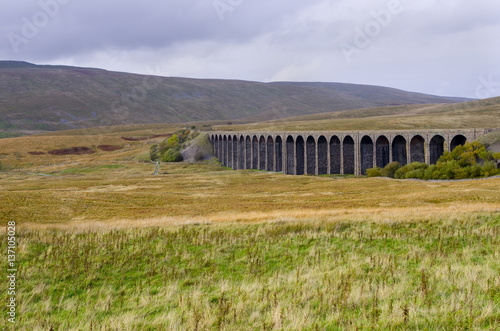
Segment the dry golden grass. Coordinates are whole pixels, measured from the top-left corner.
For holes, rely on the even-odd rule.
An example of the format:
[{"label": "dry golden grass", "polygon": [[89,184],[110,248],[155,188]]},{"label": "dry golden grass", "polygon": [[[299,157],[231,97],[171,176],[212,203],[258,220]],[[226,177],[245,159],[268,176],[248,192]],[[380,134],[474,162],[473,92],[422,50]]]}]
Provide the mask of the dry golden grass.
[{"label": "dry golden grass", "polygon": [[140,224],[166,224],[192,222],[256,222],[281,220],[322,219],[397,220],[459,215],[465,213],[500,211],[500,178],[473,181],[453,182],[423,182],[377,178],[339,178],[304,176],[288,176],[280,174],[246,171],[226,171],[215,165],[197,166],[206,172],[192,173],[187,164],[165,165],[162,170],[170,173],[159,176],[151,176],[152,165],[134,164],[118,169],[98,169],[97,173],[60,175],[49,177],[21,174],[1,176],[3,216],[28,223],[105,222],[124,222],[125,226],[132,226],[138,219]]},{"label": "dry golden grass", "polygon": [[402,105],[398,106],[351,110],[338,112],[325,113],[287,118],[272,121],[235,125],[222,125],[215,127],[224,131],[228,130],[237,131],[258,130],[263,131],[304,131],[325,130],[329,131],[342,130],[380,130],[445,129],[500,128],[500,97],[491,99],[453,104],[432,104]]},{"label": "dry golden grass", "polygon": [[[458,182],[424,182],[375,178],[357,178],[294,176],[255,171],[230,171],[213,163],[201,164],[163,164],[160,176],[152,176],[153,165],[139,160],[142,155],[146,160],[150,144],[162,141],[162,137],[140,141],[125,141],[121,137],[147,137],[168,133],[178,128],[158,126],[153,130],[147,127],[98,129],[92,134],[80,130],[50,135],[4,139],[0,140],[3,165],[12,168],[8,172],[0,174],[2,194],[2,216],[28,224],[60,224],[70,223],[75,227],[86,227],[105,223],[121,227],[150,226],[198,222],[255,222],[287,220],[323,220],[328,219],[349,220],[410,220],[459,215],[464,213],[493,212],[500,210],[500,178]],[[97,146],[102,144],[125,146],[121,150],[107,152],[96,149],[96,154],[57,156],[47,154],[30,156],[29,151],[47,152],[52,149],[79,146]]]}]

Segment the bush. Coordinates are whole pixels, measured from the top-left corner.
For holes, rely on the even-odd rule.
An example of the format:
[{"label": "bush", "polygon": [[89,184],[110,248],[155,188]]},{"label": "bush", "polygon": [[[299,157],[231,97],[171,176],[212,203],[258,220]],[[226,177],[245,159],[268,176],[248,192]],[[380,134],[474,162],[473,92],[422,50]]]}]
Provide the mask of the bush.
[{"label": "bush", "polygon": [[381,168],[377,167],[373,168],[371,168],[366,170],[366,175],[369,177],[382,177]]},{"label": "bush", "polygon": [[495,161],[500,155],[488,151],[485,146],[478,142],[473,142],[461,146],[457,146],[453,151],[444,153],[435,165],[428,165],[424,163],[414,162],[408,165],[402,167],[396,162],[389,163],[383,169],[377,168],[372,168],[367,170],[367,175],[374,178],[379,172],[382,176],[400,179],[410,178],[425,179],[439,179],[443,180],[488,177],[496,175],[500,173]]},{"label": "bush", "polygon": [[387,177],[394,178],[396,172],[401,166],[399,162],[395,161],[388,164],[382,169],[381,168],[381,172],[382,176]]},{"label": "bush", "polygon": [[[160,160],[166,162],[178,162],[183,161],[181,150],[186,146],[187,142],[199,135],[199,132],[187,129],[177,131],[173,134],[167,139],[162,142],[158,145],[152,145],[150,148],[150,156],[151,160],[156,161]],[[190,127],[193,129],[194,127]]]},{"label": "bush", "polygon": [[183,160],[182,154],[181,154],[180,150],[176,149],[168,149],[163,155],[161,161],[166,162],[179,162]]},{"label": "bush", "polygon": [[411,163],[411,164],[403,166],[396,170],[394,174],[394,178],[398,179],[411,178],[423,178],[425,171],[428,167],[428,165],[424,163],[416,162]]}]

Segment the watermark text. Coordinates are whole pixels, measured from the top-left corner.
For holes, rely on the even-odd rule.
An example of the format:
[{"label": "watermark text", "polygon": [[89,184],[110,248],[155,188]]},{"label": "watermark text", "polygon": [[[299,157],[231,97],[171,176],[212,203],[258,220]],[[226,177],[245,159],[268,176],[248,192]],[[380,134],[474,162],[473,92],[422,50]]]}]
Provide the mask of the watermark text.
[{"label": "watermark text", "polygon": [[342,42],[339,46],[345,58],[348,63],[352,62],[352,56],[359,54],[371,44],[372,40],[380,35],[384,28],[388,27],[391,23],[394,16],[401,14],[405,10],[399,0],[392,0],[387,4],[387,8],[379,11],[371,11],[370,14],[372,19],[366,22],[363,27],[356,26],[354,29],[354,34],[352,43]]},{"label": "watermark text", "polygon": [[38,3],[40,9],[30,17],[25,16],[21,18],[21,26],[18,32],[8,32],[7,37],[15,53],[19,53],[22,46],[28,44],[33,39],[38,36],[39,32],[49,24],[51,20],[55,18],[59,13],[61,9],[61,6],[67,5],[71,0],[39,0]]},{"label": "watermark text", "polygon": [[228,13],[233,12],[236,7],[240,6],[243,2],[243,0],[214,0],[212,3],[215,10],[221,21],[225,21],[225,15]]},{"label": "watermark text", "polygon": [[17,303],[17,250],[16,223],[13,221],[8,221],[7,225],[7,278],[8,285],[7,287],[7,301],[6,305],[8,318],[8,322],[14,324],[16,323]]}]

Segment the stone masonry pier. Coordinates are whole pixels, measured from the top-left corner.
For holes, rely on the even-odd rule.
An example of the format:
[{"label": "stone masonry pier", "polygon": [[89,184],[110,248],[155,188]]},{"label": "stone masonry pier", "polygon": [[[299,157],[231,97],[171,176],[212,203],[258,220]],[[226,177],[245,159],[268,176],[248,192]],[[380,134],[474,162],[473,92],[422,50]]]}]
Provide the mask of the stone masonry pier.
[{"label": "stone masonry pier", "polygon": [[398,161],[402,166],[416,161],[434,165],[443,153],[469,141],[473,141],[485,134],[496,129],[471,129],[469,130],[430,130],[368,131],[311,131],[277,132],[210,132],[209,137],[214,149],[215,156],[221,161],[223,165],[235,169],[257,169],[284,173],[293,175],[350,174],[365,174],[366,169],[377,166],[382,167],[393,161]]}]

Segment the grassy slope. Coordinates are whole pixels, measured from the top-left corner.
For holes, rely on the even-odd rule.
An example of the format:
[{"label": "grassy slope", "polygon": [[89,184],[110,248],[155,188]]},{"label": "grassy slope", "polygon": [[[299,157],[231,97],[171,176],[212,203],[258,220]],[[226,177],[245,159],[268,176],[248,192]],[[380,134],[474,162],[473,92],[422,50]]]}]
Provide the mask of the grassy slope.
[{"label": "grassy slope", "polygon": [[399,104],[457,102],[461,98],[447,98],[408,92],[382,87],[334,83],[312,84],[264,83],[230,80],[205,80],[168,77],[152,77],[94,69],[56,66],[34,66],[24,63],[0,63],[0,129],[12,131],[19,130],[58,130],[71,128],[144,123],[165,123],[214,120],[234,121],[240,119],[266,120],[285,117],[350,109]]},{"label": "grassy slope", "polygon": [[[17,330],[107,330],[418,330],[495,330],[500,321],[499,302],[498,253],[500,220],[498,216],[484,214],[480,216],[456,218],[452,221],[410,221],[406,220],[346,222],[317,221],[313,216],[306,222],[283,222],[264,224],[197,225],[142,229],[102,230],[95,232],[28,230],[19,224],[20,285]],[[6,291],[1,291],[0,300],[7,302]]]},{"label": "grassy slope", "polygon": [[224,130],[244,131],[249,130],[273,130],[277,131],[310,130],[381,130],[404,129],[437,129],[496,128],[500,127],[500,97],[482,100],[453,104],[408,105],[352,110],[287,118],[278,120],[238,125],[225,125],[217,126],[217,129]]}]

